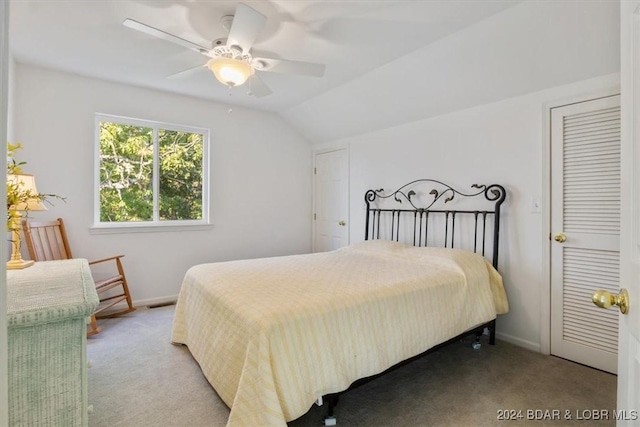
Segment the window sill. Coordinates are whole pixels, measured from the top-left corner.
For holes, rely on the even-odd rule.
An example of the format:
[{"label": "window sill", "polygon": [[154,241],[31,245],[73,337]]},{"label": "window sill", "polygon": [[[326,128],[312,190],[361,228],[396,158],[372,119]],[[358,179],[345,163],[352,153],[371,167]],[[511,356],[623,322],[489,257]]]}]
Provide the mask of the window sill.
[{"label": "window sill", "polygon": [[176,232],[189,231],[210,230],[214,228],[212,224],[132,224],[126,225],[95,225],[89,228],[90,234],[118,234],[141,233],[164,232]]}]

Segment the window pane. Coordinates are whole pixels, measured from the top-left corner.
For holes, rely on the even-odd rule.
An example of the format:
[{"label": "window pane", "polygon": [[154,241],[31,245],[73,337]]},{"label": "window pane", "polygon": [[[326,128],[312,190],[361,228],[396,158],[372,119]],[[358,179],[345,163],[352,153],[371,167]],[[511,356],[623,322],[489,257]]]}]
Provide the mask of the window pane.
[{"label": "window pane", "polygon": [[153,205],[152,184],[153,162],[153,132],[151,128],[107,122],[100,122],[100,221],[105,222],[153,221]]},{"label": "window pane", "polygon": [[159,220],[195,220],[202,219],[202,198],[203,178],[202,174],[203,154],[203,135],[194,133],[166,130],[159,130],[158,134],[160,170],[159,175]]}]

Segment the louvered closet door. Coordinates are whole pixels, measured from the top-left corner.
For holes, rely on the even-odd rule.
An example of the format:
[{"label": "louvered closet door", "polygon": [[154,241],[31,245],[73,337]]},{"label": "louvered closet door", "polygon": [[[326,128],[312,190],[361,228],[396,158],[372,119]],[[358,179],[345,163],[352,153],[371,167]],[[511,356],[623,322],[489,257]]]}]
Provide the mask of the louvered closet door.
[{"label": "louvered closet door", "polygon": [[551,130],[552,171],[551,254],[552,289],[551,302],[551,353],[555,355],[603,370],[616,373],[617,364],[618,311],[598,309],[591,301],[592,292],[602,288],[617,294],[619,287],[620,172],[620,100],[618,95],[599,99],[552,109]]}]

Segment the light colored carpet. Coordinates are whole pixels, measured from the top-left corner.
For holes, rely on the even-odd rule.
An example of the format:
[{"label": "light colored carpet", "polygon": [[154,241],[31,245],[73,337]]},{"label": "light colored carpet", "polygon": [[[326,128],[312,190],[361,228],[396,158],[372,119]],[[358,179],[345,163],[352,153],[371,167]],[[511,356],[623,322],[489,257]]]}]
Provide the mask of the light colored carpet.
[{"label": "light colored carpet", "polygon": [[[530,424],[538,426],[581,425],[616,425],[613,420],[576,420],[576,415],[586,419],[593,410],[614,411],[616,399],[616,376],[561,359],[542,355],[499,341],[496,346],[489,346],[485,341],[480,351],[471,350],[471,338],[465,342],[455,343],[370,382],[342,396],[335,410],[339,426],[482,426]],[[89,402],[93,407],[89,425],[95,427],[129,426],[134,427],[225,426],[229,410],[208,383],[186,347],[171,345],[170,337],[174,306],[152,309],[141,308],[125,316],[100,321],[102,333],[88,339],[88,356],[93,366],[89,369]],[[321,426],[326,409],[314,405],[306,415],[288,424],[292,426]],[[559,410],[560,420],[527,420],[527,411]],[[523,419],[514,421],[498,421],[499,410],[521,411]],[[568,410],[573,420],[564,420]]]}]

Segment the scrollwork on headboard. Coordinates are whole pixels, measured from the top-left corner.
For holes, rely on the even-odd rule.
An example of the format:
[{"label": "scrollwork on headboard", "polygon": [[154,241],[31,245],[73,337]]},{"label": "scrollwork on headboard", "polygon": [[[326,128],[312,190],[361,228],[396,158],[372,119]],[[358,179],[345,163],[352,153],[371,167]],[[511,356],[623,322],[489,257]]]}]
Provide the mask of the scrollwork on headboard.
[{"label": "scrollwork on headboard", "polygon": [[[492,246],[491,257],[493,265],[497,268],[499,241],[500,219],[500,208],[506,197],[506,192],[503,186],[496,184],[487,185],[475,184],[471,185],[472,191],[462,192],[443,182],[431,179],[419,179],[409,183],[386,195],[384,189],[368,190],[365,194],[365,201],[367,206],[365,240],[381,238],[386,233],[386,237],[399,242],[402,230],[409,236],[407,240],[416,246],[428,246],[431,241],[435,240],[433,231],[429,236],[429,227],[443,226],[444,247],[454,247],[457,242],[467,243],[469,249],[487,256],[488,228],[492,228],[491,239]],[[473,239],[464,239],[455,234],[457,222],[459,226],[463,218],[469,218],[473,229]],[[450,207],[449,203],[463,199],[459,208]],[[401,229],[401,218],[409,217],[404,222]],[[492,216],[493,220],[487,226],[487,219]],[[381,207],[387,202],[393,206]],[[472,208],[467,207],[470,201]],[[473,240],[472,246],[468,240]],[[381,222],[383,226],[381,233]]]}]

